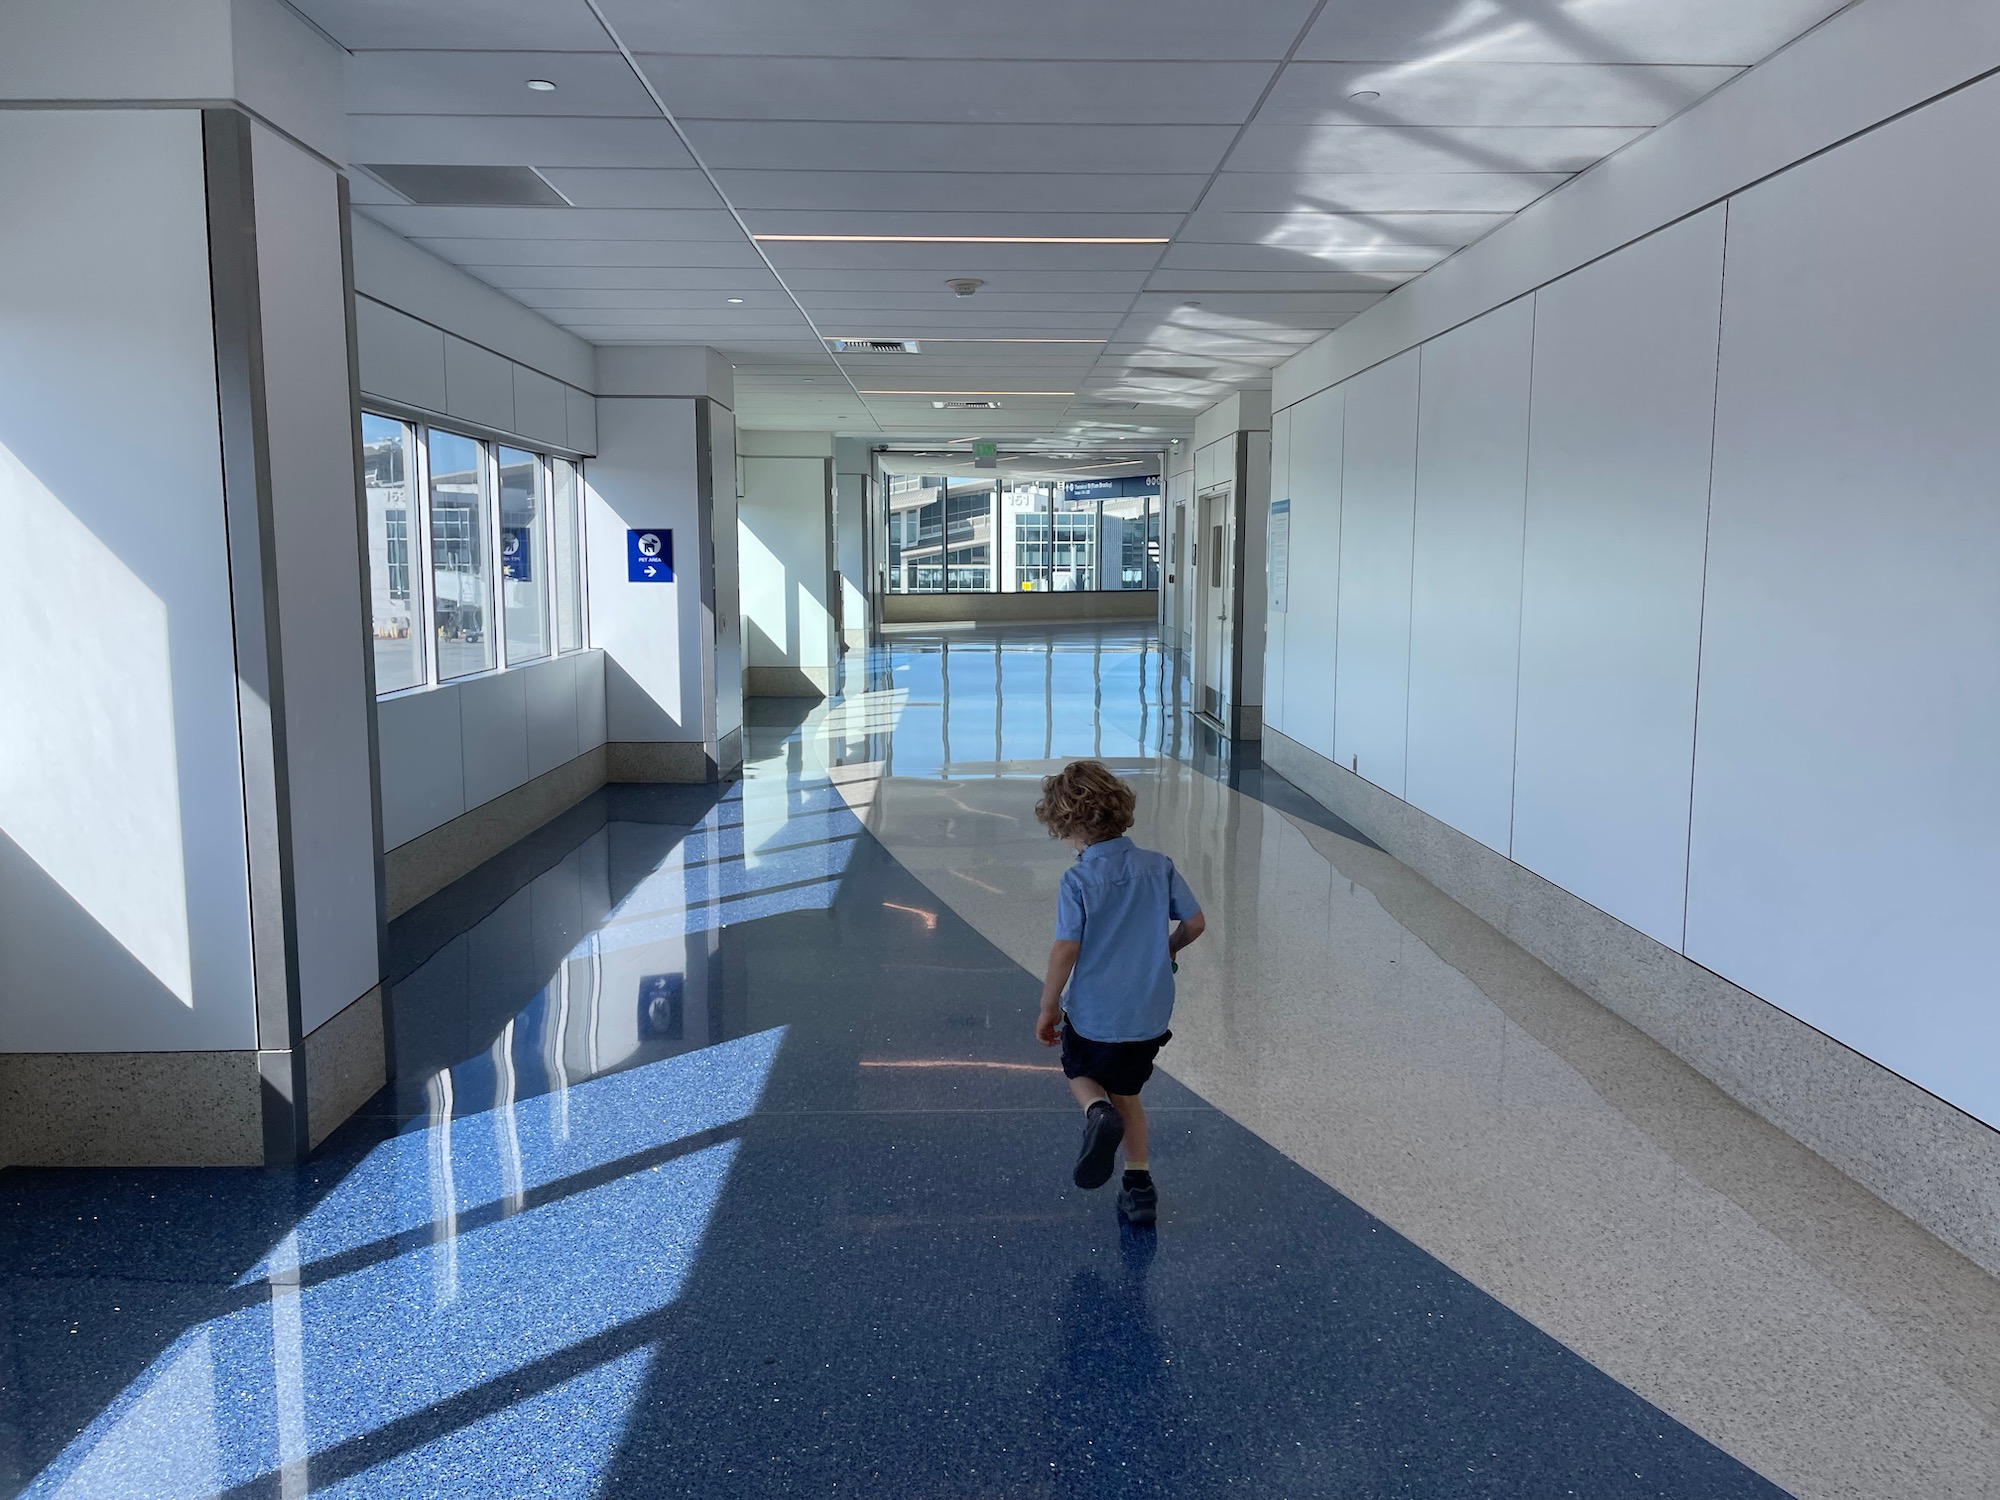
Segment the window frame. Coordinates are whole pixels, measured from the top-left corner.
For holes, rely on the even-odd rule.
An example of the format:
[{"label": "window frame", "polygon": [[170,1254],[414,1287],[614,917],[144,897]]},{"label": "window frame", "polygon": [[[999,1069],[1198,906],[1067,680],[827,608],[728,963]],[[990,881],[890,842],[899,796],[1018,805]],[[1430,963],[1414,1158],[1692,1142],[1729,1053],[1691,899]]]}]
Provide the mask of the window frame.
[{"label": "window frame", "polygon": [[[508,671],[520,671],[590,649],[586,498],[586,461],[584,456],[473,424],[434,420],[425,412],[371,399],[361,404],[362,415],[401,423],[411,436],[406,475],[412,494],[412,572],[417,594],[413,602],[425,635],[423,680],[375,694],[378,701],[460,684]],[[476,443],[485,491],[483,541],[486,551],[485,609],[494,650],[494,665],[451,677],[442,676],[436,629],[437,599],[431,484],[430,441],[432,431]],[[509,664],[505,596],[502,580],[502,513],[499,452],[504,447],[533,456],[541,489],[539,526],[548,584],[542,595],[546,652]],[[570,464],[574,477],[574,581],[578,641],[574,646],[562,647],[556,542],[555,466],[558,461]],[[372,651],[373,615],[368,622]]]}]

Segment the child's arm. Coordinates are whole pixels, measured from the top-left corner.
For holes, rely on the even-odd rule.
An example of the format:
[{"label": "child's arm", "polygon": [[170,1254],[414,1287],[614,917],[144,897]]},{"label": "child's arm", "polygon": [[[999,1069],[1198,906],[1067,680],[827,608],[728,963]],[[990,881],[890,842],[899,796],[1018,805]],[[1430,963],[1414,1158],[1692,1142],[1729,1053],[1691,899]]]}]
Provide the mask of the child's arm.
[{"label": "child's arm", "polygon": [[1045,1046],[1054,1047],[1058,1042],[1057,1027],[1061,1017],[1061,997],[1076,963],[1080,950],[1080,941],[1058,940],[1053,944],[1050,952],[1035,1032],[1037,1039]]},{"label": "child's arm", "polygon": [[1169,937],[1169,952],[1170,958],[1196,941],[1205,931],[1205,915],[1198,910],[1189,917],[1179,922]]}]

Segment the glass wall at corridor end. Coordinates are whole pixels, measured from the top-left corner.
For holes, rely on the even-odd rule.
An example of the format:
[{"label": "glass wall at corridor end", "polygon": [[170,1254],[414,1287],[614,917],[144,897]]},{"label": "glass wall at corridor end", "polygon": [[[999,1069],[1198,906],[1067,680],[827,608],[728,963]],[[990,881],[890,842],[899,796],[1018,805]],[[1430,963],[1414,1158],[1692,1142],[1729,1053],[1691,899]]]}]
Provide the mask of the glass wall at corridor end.
[{"label": "glass wall at corridor end", "polygon": [[1012,478],[998,475],[932,476],[887,475],[888,586],[891,593],[1138,591],[1158,588],[1160,489],[1157,475],[1090,481]]}]

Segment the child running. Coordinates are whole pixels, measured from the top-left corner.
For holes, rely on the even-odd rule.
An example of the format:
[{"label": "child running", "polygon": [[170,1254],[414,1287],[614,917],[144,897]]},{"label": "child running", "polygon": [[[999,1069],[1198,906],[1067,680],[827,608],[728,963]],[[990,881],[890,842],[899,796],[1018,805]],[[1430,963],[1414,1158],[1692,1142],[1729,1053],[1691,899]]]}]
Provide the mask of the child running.
[{"label": "child running", "polygon": [[1157,1218],[1157,1192],[1149,1172],[1147,1119],[1138,1094],[1153,1071],[1154,1057],[1172,1036],[1168,1028],[1175,1000],[1173,956],[1203,934],[1206,919],[1169,857],[1135,846],[1125,834],[1134,822],[1135,793],[1098,761],[1082,760],[1045,779],[1035,814],[1050,832],[1079,852],[1060,882],[1056,927],[1035,1032],[1043,1046],[1061,1045],[1062,1068],[1085,1115],[1084,1141],[1072,1175],[1077,1186],[1093,1190],[1107,1182],[1122,1142],[1126,1166],[1116,1208],[1133,1225],[1152,1225]]}]

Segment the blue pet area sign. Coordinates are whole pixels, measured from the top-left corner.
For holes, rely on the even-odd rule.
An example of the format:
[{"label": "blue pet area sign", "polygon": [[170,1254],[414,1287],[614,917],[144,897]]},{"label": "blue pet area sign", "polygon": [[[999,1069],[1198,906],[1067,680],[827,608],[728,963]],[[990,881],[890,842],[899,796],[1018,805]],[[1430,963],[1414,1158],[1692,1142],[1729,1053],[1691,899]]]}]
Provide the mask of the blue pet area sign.
[{"label": "blue pet area sign", "polygon": [[628,582],[674,582],[672,536],[670,530],[628,530]]}]

